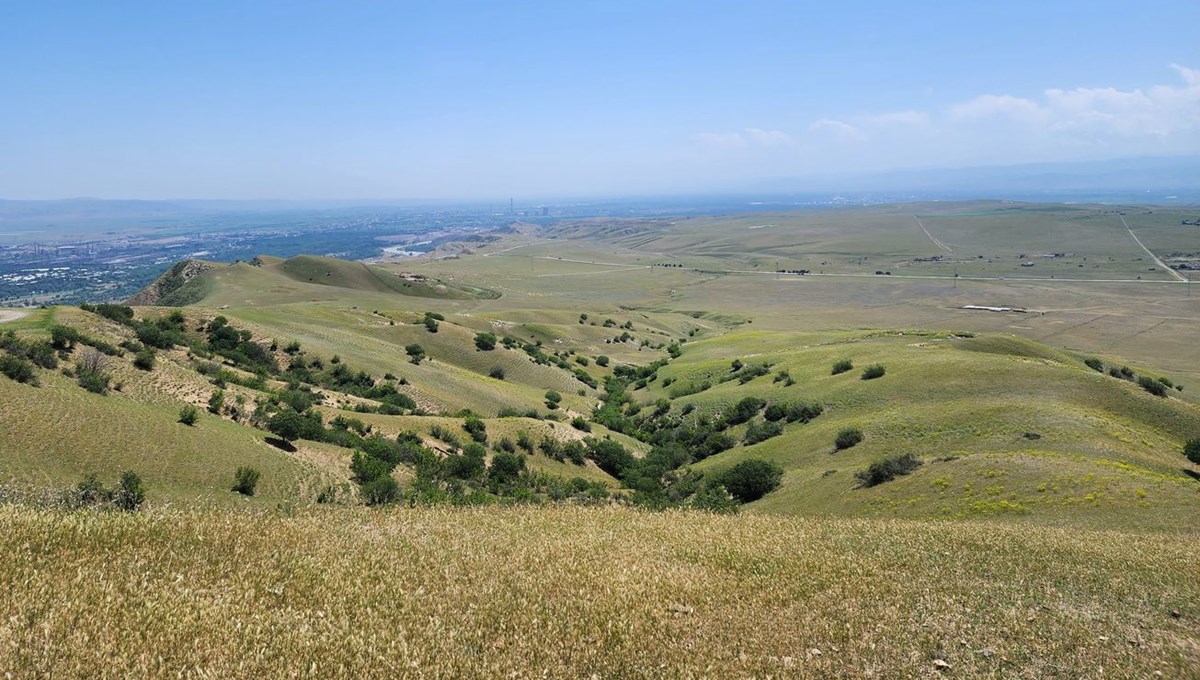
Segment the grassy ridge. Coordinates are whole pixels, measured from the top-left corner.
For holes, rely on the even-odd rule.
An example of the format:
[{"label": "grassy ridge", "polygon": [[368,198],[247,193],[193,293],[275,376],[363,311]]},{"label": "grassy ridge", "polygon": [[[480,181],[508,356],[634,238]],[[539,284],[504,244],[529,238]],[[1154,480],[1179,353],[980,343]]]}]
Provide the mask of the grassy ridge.
[{"label": "grassy ridge", "polygon": [[0,667],[16,676],[123,676],[356,677],[380,675],[456,677],[930,677],[941,669],[959,677],[1073,677],[1093,675],[1189,677],[1199,665],[1200,579],[1197,544],[1168,536],[959,523],[735,517],[600,509],[441,509],[308,511],[296,516],[190,511],[129,515],[51,512],[0,506],[0,608]]},{"label": "grassy ridge", "polygon": [[[683,356],[663,370],[645,398],[665,397],[680,386],[711,382],[714,388],[676,400],[708,413],[725,413],[742,397],[754,396],[773,401],[815,400],[827,405],[827,412],[809,424],[788,424],[782,436],[715,456],[696,465],[703,470],[720,470],[750,456],[776,461],[788,471],[781,489],[753,506],[767,512],[878,514],[906,516],[1003,516],[1034,521],[1065,519],[1102,525],[1189,527],[1200,513],[1200,485],[1184,472],[1192,467],[1179,453],[1183,441],[1200,431],[1200,408],[1179,399],[1154,397],[1132,383],[1096,373],[1074,358],[1028,340],[1003,336],[967,338],[910,331],[800,335],[754,331],[735,333],[686,345]],[[855,473],[877,459],[911,453],[928,463],[910,475],[872,489],[856,489]],[[730,357],[773,364],[770,374],[744,384],[718,381],[730,372]],[[859,426],[866,434],[865,442],[840,452],[832,445],[838,430]],[[887,375],[871,381],[859,379],[864,365],[885,363]],[[857,369],[831,376],[833,362],[852,357]],[[795,385],[773,381],[779,371],[787,371]]]}]

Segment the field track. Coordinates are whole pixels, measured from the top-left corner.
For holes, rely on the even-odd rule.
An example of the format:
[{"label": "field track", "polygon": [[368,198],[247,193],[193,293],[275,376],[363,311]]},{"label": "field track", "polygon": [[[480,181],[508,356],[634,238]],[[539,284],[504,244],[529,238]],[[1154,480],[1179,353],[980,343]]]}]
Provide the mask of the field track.
[{"label": "field track", "polygon": [[1122,215],[1120,218],[1127,231],[1133,240],[1161,267],[1176,279],[1183,282],[1187,282],[1189,280],[1170,267],[1160,259],[1151,251],[1147,248],[1128,225]]}]

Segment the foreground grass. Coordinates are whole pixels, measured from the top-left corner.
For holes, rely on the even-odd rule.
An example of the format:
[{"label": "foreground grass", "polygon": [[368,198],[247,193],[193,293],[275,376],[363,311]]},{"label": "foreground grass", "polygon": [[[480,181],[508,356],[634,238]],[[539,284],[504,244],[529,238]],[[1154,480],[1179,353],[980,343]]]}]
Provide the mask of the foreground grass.
[{"label": "foreground grass", "polygon": [[1187,677],[1200,666],[1200,546],[1177,536],[1013,527],[995,523],[801,519],[572,508],[351,510],[316,509],[293,516],[212,511],[154,511],[139,515],[75,513],[0,505],[0,671],[14,676],[353,677],[385,675],[444,677],[914,677],[940,673],[962,677],[1133,677]]}]

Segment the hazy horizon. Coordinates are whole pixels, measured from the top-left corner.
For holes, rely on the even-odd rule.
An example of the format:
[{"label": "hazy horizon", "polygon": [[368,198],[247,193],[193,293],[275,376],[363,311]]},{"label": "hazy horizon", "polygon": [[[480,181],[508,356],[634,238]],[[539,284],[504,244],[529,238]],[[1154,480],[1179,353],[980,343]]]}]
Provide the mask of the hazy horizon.
[{"label": "hazy horizon", "polygon": [[694,3],[454,4],[308,5],[214,3],[197,6],[37,4],[11,9],[0,56],[10,67],[0,78],[9,105],[0,110],[0,197],[17,200],[71,198],[375,201],[495,199],[510,196],[640,196],[742,191],[774,180],[1200,154],[1200,58],[1191,42],[1200,7],[1190,2],[1110,3],[1014,3],[993,7],[943,7],[931,2],[804,8],[781,2],[721,3],[698,10]]}]

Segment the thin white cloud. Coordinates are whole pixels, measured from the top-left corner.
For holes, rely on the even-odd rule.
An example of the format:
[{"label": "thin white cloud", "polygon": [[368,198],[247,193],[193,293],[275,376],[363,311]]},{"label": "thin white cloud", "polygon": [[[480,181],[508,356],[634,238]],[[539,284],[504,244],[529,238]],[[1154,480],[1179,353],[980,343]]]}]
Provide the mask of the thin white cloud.
[{"label": "thin white cloud", "polygon": [[996,95],[986,94],[974,98],[968,101],[953,105],[948,112],[948,116],[952,121],[992,117],[1005,117],[1020,121],[1032,121],[1041,117],[1041,111],[1037,103],[1027,99],[1006,95]]},{"label": "thin white cloud", "polygon": [[[1172,63],[1174,82],[1129,89],[1110,87],[1048,88],[1038,96],[1025,97],[1002,93],[983,94],[931,111],[904,109],[889,112],[821,118],[793,131],[751,128],[729,133],[712,132],[695,135],[705,149],[733,149],[746,166],[764,172],[802,172],[819,168],[853,170],[921,164],[1013,163],[1110,157],[1117,155],[1200,153],[1200,70]],[[735,156],[732,152],[719,155],[722,161]]]},{"label": "thin white cloud", "polygon": [[811,123],[808,130],[830,137],[846,141],[865,141],[866,137],[863,132],[853,125],[840,120],[828,119],[821,119]]},{"label": "thin white cloud", "polygon": [[718,132],[704,132],[696,134],[695,138],[706,145],[721,148],[766,148],[791,146],[795,143],[794,139],[786,133],[778,129],[767,130],[756,128],[747,128],[739,132],[722,133]]},{"label": "thin white cloud", "polygon": [[896,125],[919,126],[927,125],[930,121],[930,117],[928,113],[921,111],[908,110],[888,113],[872,115],[862,117],[863,122],[870,125]]},{"label": "thin white cloud", "polygon": [[1176,70],[1187,84],[1193,86],[1200,85],[1200,70],[1182,66],[1178,64],[1172,63],[1171,67]]}]

